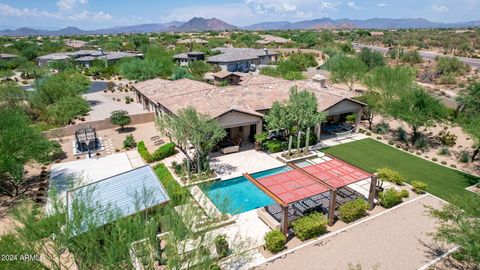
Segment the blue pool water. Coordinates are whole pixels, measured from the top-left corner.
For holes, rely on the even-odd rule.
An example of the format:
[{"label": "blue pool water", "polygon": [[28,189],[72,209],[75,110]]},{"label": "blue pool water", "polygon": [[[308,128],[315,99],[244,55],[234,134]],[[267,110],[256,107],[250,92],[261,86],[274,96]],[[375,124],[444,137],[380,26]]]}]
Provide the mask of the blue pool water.
[{"label": "blue pool water", "polygon": [[[200,186],[202,190],[222,213],[227,213],[234,215],[249,211],[258,208],[270,205],[275,203],[272,199],[243,176],[238,177],[222,181],[218,181],[211,184]],[[292,169],[284,165],[283,167],[276,168],[252,174],[253,177],[257,179],[277,174],[291,170]]]}]

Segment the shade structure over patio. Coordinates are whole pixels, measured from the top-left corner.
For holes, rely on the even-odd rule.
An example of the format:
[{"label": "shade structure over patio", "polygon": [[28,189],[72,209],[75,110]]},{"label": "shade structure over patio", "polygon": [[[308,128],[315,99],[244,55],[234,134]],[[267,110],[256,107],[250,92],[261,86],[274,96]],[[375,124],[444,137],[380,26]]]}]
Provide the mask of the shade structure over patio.
[{"label": "shade structure over patio", "polygon": [[294,170],[258,179],[254,179],[251,175],[245,173],[244,176],[278,203],[282,208],[282,232],[286,234],[288,230],[288,205],[311,197],[329,191],[331,192],[329,208],[329,217],[330,225],[332,225],[334,220],[334,213],[336,205],[336,201],[337,189],[341,188],[359,181],[371,178],[370,192],[369,197],[369,202],[372,208],[375,194],[376,177],[344,161],[331,157],[331,160],[301,168],[292,163],[286,164]]}]

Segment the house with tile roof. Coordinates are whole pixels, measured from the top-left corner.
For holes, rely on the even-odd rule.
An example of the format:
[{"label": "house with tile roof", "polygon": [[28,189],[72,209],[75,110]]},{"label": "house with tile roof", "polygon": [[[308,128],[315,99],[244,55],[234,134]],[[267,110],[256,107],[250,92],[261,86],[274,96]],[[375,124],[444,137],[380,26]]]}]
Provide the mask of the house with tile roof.
[{"label": "house with tile roof", "polygon": [[[267,76],[261,75],[257,76],[244,76],[239,85],[220,87],[189,79],[182,79],[174,81],[155,79],[134,84],[135,97],[136,101],[142,104],[144,109],[155,112],[158,118],[165,114],[176,114],[179,110],[189,107],[193,107],[200,113],[208,115],[216,120],[224,127],[231,138],[241,138],[243,142],[253,141],[254,135],[262,132],[264,116],[276,101],[288,101],[290,88],[294,87],[314,93],[318,101],[318,110],[327,112],[329,116],[325,125],[337,124],[345,120],[347,115],[352,114],[356,115],[355,129],[357,129],[365,104],[352,99],[356,94],[328,86],[324,88],[321,84],[313,80],[297,81],[289,81]],[[320,123],[315,130],[317,136],[321,136],[322,126]]]},{"label": "house with tile roof", "polygon": [[238,48],[219,47],[211,50],[214,51],[219,52],[219,54],[209,57],[205,60],[210,64],[218,66],[223,70],[230,72],[248,72],[252,66],[257,67],[260,65],[268,65],[277,60],[278,56],[278,52],[270,51],[266,48],[262,50],[250,48]]},{"label": "house with tile roof", "polygon": [[46,55],[41,56],[36,59],[39,66],[43,66],[48,65],[53,62],[73,60],[78,64],[87,68],[91,66],[93,61],[97,59],[106,61],[107,64],[112,64],[119,60],[124,58],[137,57],[142,57],[142,54],[125,52],[105,52],[101,50],[78,50],[80,51],[70,52],[54,53]]}]

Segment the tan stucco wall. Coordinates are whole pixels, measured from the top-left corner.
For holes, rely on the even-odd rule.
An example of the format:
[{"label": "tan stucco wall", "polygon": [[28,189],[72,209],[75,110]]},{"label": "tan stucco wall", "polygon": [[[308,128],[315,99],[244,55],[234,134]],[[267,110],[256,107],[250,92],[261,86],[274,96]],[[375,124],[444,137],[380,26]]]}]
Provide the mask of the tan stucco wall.
[{"label": "tan stucco wall", "polygon": [[231,112],[225,114],[217,118],[219,122],[223,127],[228,128],[239,126],[243,126],[248,125],[255,124],[262,119],[258,116],[248,114],[240,112],[235,111],[231,111]]},{"label": "tan stucco wall", "polygon": [[362,109],[362,107],[360,104],[353,102],[349,100],[344,100],[339,103],[335,105],[329,109],[327,111],[329,115],[333,115],[347,113],[356,112]]}]

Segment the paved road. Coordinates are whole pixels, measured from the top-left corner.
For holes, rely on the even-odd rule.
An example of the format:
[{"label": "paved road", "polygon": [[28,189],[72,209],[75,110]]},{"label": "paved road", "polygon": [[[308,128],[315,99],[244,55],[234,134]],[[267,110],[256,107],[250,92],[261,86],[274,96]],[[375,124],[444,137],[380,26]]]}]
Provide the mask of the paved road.
[{"label": "paved road", "polygon": [[[480,59],[469,58],[463,57],[456,57],[461,61],[474,67],[480,68]],[[422,57],[423,58],[427,60],[434,60],[438,56],[445,56],[444,54],[432,52],[423,51],[419,51],[419,53]],[[388,52],[389,48],[387,48],[376,46],[367,45],[359,44],[355,44],[353,48],[360,49],[364,47],[365,47],[384,53]]]},{"label": "paved road", "polygon": [[425,204],[438,208],[444,203],[434,197],[428,195],[393,210],[332,236],[299,249],[265,264],[258,266],[255,270],[274,270],[279,269],[299,270],[303,269],[322,270],[347,270],[349,264],[360,264],[363,269],[396,270],[416,270],[431,261],[437,256],[448,250],[451,246],[437,245],[428,233],[435,230],[435,220],[426,213]]}]

